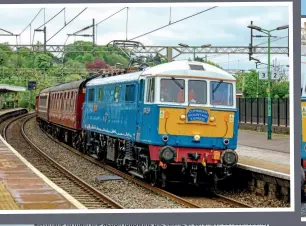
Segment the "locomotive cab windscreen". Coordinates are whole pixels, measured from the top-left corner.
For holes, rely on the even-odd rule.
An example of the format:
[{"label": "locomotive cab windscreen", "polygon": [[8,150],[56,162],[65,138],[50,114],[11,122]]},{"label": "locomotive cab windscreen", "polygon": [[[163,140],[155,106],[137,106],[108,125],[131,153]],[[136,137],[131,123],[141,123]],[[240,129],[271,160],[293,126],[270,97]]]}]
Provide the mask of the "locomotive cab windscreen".
[{"label": "locomotive cab windscreen", "polygon": [[194,79],[175,77],[163,77],[159,78],[147,78],[146,97],[147,102],[154,102],[162,104],[179,105],[196,106],[200,106],[227,107],[234,108],[234,84],[230,82],[226,82],[222,80],[217,81],[201,79],[196,78]]}]

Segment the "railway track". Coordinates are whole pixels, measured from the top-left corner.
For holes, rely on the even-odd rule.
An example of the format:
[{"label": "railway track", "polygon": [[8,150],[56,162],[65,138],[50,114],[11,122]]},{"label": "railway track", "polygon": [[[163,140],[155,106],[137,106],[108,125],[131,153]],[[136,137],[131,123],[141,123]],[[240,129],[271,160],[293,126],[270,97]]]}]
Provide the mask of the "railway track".
[{"label": "railway track", "polygon": [[180,204],[188,208],[201,208],[208,207],[207,203],[216,202],[223,202],[225,207],[232,208],[252,208],[252,206],[245,204],[240,202],[218,194],[214,194],[214,197],[210,198],[204,197],[184,197],[178,196],[174,194],[159,188],[153,186],[141,180],[119,170],[111,166],[103,164],[93,157],[87,155],[80,152],[76,150],[70,146],[56,139],[49,134],[42,130],[40,130],[44,133],[52,140],[57,143],[61,146],[79,156],[98,166],[103,168],[108,171],[112,172],[112,173],[121,177],[136,184],[149,190],[153,192],[175,201]]},{"label": "railway track", "polygon": [[[22,115],[12,119],[6,124],[2,132],[5,139],[10,143],[7,135],[8,130],[12,127],[13,136],[19,136],[22,141],[27,143],[27,148],[22,150],[17,150],[20,154],[24,155],[29,162],[47,177],[64,190],[89,209],[123,209],[124,207],[119,204],[96,189],[81,179],[70,172],[47,155],[38,147],[30,140],[25,132],[24,127],[28,120],[34,117],[33,113]],[[14,123],[21,123],[17,130],[18,132],[15,134],[16,131],[13,130]]]}]

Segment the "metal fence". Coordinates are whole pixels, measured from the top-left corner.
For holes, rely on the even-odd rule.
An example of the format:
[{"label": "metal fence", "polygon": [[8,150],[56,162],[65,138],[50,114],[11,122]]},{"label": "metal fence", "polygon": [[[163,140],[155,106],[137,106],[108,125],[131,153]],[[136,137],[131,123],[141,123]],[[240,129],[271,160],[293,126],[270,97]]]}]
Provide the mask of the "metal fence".
[{"label": "metal fence", "polygon": [[[260,124],[266,125],[268,120],[268,98],[237,98],[237,107],[239,110],[239,122],[243,123]],[[272,124],[278,126],[282,126],[289,127],[290,123],[289,106],[289,98],[272,98],[271,103],[272,101]]]}]

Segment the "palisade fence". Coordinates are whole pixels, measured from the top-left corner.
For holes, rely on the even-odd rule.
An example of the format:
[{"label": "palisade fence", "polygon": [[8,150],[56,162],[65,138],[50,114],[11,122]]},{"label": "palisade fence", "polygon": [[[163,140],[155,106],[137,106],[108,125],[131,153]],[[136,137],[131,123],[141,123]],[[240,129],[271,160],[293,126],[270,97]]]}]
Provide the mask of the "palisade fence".
[{"label": "palisade fence", "polygon": [[[239,123],[261,124],[266,125],[268,121],[268,98],[238,98],[236,103],[239,110]],[[271,103],[272,101],[272,124],[275,126],[281,126],[288,127],[290,126],[289,111],[289,98],[272,98]]]}]

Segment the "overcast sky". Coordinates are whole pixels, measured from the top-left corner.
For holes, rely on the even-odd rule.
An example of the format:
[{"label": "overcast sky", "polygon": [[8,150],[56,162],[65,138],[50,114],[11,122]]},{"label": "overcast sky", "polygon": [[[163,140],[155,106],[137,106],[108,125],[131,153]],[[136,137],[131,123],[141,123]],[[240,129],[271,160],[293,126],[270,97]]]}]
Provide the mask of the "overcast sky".
[{"label": "overcast sky", "polygon": [[[247,28],[251,20],[256,25],[266,29],[272,29],[280,26],[289,24],[288,6],[221,6],[214,9],[170,26],[135,40],[141,42],[145,45],[178,45],[178,43],[184,43],[193,46],[197,45],[210,44],[214,46],[247,46],[250,42],[250,29]],[[128,40],[159,27],[169,24],[170,16],[170,7],[132,7],[128,9],[129,14],[128,19]],[[19,4],[18,8],[0,8],[0,14],[2,17],[0,21],[0,28],[19,34],[31,21],[42,7],[46,7],[45,14],[46,21],[58,12],[64,7],[58,6],[58,8],[48,8],[48,5],[29,8],[22,8]],[[116,7],[108,7],[102,4],[99,6],[91,7],[91,5],[77,18],[57,35],[48,42],[48,44],[64,44],[68,33],[73,33],[91,24],[94,17],[96,24],[127,5],[121,4]],[[105,44],[114,39],[126,39],[126,24],[127,10],[125,9],[111,18],[102,23],[98,27],[98,31],[97,44]],[[248,55],[220,55],[212,54],[207,57],[227,69],[250,69],[255,68],[255,62],[248,62]],[[177,7],[173,6],[171,9],[171,21],[173,22],[211,7],[203,4],[195,7]],[[65,23],[63,12],[47,24],[47,39],[51,38]],[[79,8],[66,6],[65,15],[67,23],[87,6],[78,5]],[[44,23],[44,11],[43,9],[31,25],[31,39],[33,39],[33,30]],[[30,44],[30,27],[28,27],[18,39],[18,43],[25,44]],[[272,55],[272,60],[276,58],[282,64],[289,64],[287,55]],[[272,42],[271,46],[286,46],[288,41],[287,37],[278,41]],[[10,37],[0,37],[0,43],[7,42],[16,44],[16,38]],[[91,42],[92,38],[75,37],[70,37],[66,44],[68,44],[76,40],[87,40]],[[273,35],[280,37],[288,36],[287,29],[283,31],[275,31]],[[43,42],[43,33],[35,33],[34,42],[38,41]],[[255,44],[266,42],[268,38],[254,38]],[[263,55],[253,56],[260,59],[263,63],[267,61],[267,56]],[[179,59],[185,59],[192,58],[192,55],[182,55]],[[90,29],[83,34],[91,33]],[[260,35],[260,33],[256,32],[254,34]]]},{"label": "overcast sky", "polygon": [[302,16],[306,16],[306,0],[301,0],[301,14]]}]

